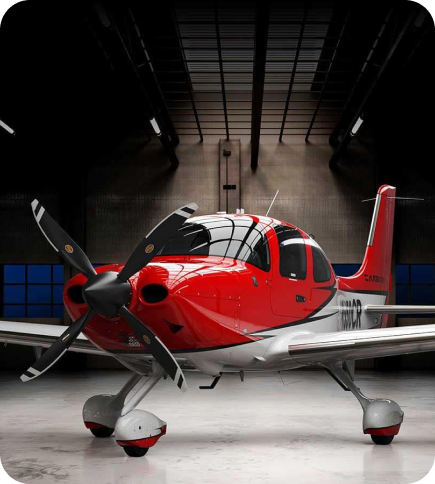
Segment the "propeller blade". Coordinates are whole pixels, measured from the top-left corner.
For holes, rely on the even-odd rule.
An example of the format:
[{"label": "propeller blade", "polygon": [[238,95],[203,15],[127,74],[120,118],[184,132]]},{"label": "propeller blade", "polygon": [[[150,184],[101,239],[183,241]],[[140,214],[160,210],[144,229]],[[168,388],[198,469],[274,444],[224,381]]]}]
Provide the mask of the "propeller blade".
[{"label": "propeller blade", "polygon": [[125,306],[121,306],[118,310],[118,312],[128,323],[140,341],[144,343],[156,360],[159,363],[169,376],[184,393],[187,389],[187,384],[183,373],[179,365],[168,349],[158,337],[146,326],[128,310]]},{"label": "propeller blade", "polygon": [[120,279],[125,282],[132,276],[148,264],[159,251],[163,245],[168,241],[183,224],[198,208],[197,204],[191,203],[176,210],[157,225],[142,241],[131,255],[119,275]]},{"label": "propeller blade", "polygon": [[97,274],[88,258],[84,252],[45,210],[36,198],[31,204],[33,213],[36,221],[41,231],[53,248],[70,264],[89,279]]},{"label": "propeller blade", "polygon": [[20,378],[24,383],[39,376],[51,367],[67,350],[79,335],[83,329],[91,319],[95,313],[90,309],[85,315],[80,318],[65,330],[65,331],[52,345],[36,362],[33,366],[28,369]]}]

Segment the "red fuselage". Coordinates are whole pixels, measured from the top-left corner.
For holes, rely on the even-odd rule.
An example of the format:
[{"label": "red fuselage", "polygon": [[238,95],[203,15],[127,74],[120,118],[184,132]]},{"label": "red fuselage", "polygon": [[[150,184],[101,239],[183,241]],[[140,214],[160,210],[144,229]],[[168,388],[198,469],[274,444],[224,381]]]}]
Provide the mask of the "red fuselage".
[{"label": "red fuselage", "polygon": [[[132,296],[129,309],[155,333],[174,354],[179,353],[215,349],[248,343],[261,339],[256,333],[269,329],[296,325],[313,316],[333,297],[337,280],[331,268],[329,280],[316,282],[313,275],[313,246],[319,247],[308,235],[288,223],[269,218],[246,215],[213,215],[209,217],[218,222],[220,218],[235,226],[232,233],[234,238],[239,225],[255,223],[267,241],[269,262],[266,271],[240,256],[236,259],[223,255],[213,255],[189,254],[156,256],[151,263],[131,278]],[[130,352],[144,353],[145,348],[136,338],[122,318],[110,318],[96,315],[83,331],[89,340],[106,351],[123,353]],[[294,230],[303,244],[306,252],[305,279],[282,276],[280,265],[280,248],[275,228],[277,225]],[[71,279],[65,287],[64,299],[67,310],[74,321],[87,311],[88,307],[82,298],[80,287],[86,283],[85,276],[79,275]],[[112,264],[96,268],[97,273],[108,271],[120,272],[124,264]],[[208,217],[198,217],[188,221],[194,223],[197,218],[202,224]],[[224,239],[226,243],[231,244],[231,240]]]}]

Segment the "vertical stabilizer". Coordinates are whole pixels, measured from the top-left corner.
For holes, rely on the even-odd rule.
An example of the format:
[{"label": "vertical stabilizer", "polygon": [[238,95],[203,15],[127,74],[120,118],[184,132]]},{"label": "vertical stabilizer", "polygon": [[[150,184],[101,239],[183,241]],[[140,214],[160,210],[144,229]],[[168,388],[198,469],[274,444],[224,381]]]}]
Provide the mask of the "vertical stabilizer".
[{"label": "vertical stabilizer", "polygon": [[382,293],[386,294],[389,290],[390,282],[394,218],[396,188],[388,185],[384,185],[378,190],[364,259],[360,270],[354,275],[350,277],[339,277],[339,288],[343,290]]}]

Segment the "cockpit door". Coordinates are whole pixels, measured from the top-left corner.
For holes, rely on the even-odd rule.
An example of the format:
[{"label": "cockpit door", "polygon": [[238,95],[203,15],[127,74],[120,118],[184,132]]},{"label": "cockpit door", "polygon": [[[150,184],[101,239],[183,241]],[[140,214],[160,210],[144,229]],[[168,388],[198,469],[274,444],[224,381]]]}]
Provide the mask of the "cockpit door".
[{"label": "cockpit door", "polygon": [[306,246],[303,237],[297,229],[283,225],[275,226],[275,231],[278,241],[279,254],[278,254],[279,260],[273,261],[273,275],[271,295],[271,304],[273,313],[277,315],[296,317],[301,319],[306,316],[306,310],[310,295],[310,288],[307,282],[307,257]]}]

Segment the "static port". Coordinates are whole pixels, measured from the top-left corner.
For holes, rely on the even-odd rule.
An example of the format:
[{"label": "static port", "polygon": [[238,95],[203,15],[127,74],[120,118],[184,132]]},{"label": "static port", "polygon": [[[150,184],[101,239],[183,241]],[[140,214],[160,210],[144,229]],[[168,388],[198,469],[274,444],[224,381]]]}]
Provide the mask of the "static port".
[{"label": "static port", "polygon": [[83,291],[82,293],[83,286],[77,285],[69,288],[67,293],[68,297],[73,303],[78,304],[84,304],[85,302],[84,298],[83,297]]},{"label": "static port", "polygon": [[150,284],[142,288],[142,296],[145,302],[152,304],[158,303],[164,300],[168,295],[168,291],[166,287],[162,285],[156,284]]}]

